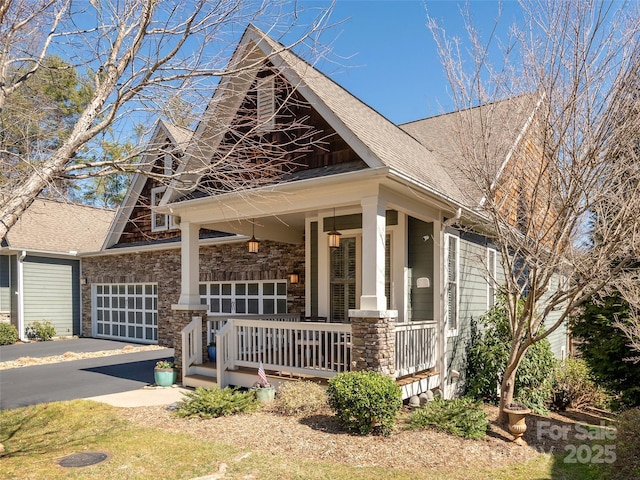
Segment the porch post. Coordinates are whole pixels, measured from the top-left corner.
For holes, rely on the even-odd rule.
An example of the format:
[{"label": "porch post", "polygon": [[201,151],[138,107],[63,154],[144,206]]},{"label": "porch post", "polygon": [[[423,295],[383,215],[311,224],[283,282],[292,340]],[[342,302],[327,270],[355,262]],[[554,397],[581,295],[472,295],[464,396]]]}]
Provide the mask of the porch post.
[{"label": "porch post", "polygon": [[362,198],[362,212],[362,293],[360,301],[360,309],[377,311],[386,310],[387,304],[385,293],[385,252],[386,226],[385,205],[378,196]]},{"label": "porch post", "polygon": [[385,203],[377,196],[362,198],[362,291],[359,310],[349,310],[349,315],[352,326],[352,370],[376,371],[389,376],[395,376],[395,327],[394,322],[398,315],[396,310],[387,310],[387,300],[385,294],[385,250],[386,228]]},{"label": "porch post", "polygon": [[[171,331],[174,351],[174,360],[180,370],[182,376],[183,363],[182,336],[181,332],[191,321],[193,316],[200,316],[205,326],[207,305],[201,305],[199,291],[199,235],[200,225],[182,221],[180,225],[181,233],[181,293],[177,304],[172,305]],[[202,337],[203,344],[206,333],[203,328]]]},{"label": "porch post", "polygon": [[181,293],[177,304],[172,308],[182,310],[188,309],[195,310],[200,310],[199,279],[199,224],[193,224],[189,222],[184,222],[180,224],[181,232]]}]

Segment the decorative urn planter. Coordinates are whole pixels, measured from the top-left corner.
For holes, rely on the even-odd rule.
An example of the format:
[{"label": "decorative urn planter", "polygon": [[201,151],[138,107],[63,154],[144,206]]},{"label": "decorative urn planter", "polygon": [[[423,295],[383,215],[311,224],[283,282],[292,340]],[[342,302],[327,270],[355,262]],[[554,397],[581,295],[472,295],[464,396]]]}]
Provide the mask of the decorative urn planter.
[{"label": "decorative urn planter", "polygon": [[156,386],[168,387],[176,383],[177,379],[178,372],[174,367],[173,363],[169,361],[162,360],[157,362],[154,371],[154,378]]},{"label": "decorative urn planter", "polygon": [[255,386],[250,389],[255,392],[257,400],[262,403],[270,403],[274,401],[275,397],[275,392],[276,388],[273,386],[263,387]]},{"label": "decorative urn planter", "polygon": [[504,412],[507,413],[509,418],[508,424],[509,431],[513,434],[514,438],[513,442],[519,445],[521,445],[525,443],[521,436],[527,431],[526,420],[526,415],[532,411],[522,404],[510,403],[512,404],[506,404],[504,408]]}]

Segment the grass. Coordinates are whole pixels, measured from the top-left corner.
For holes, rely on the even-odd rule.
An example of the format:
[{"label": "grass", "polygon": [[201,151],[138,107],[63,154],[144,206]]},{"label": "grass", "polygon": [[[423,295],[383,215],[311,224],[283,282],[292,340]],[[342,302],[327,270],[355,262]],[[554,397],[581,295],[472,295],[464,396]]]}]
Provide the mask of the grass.
[{"label": "grass", "polygon": [[[411,471],[383,468],[360,468],[355,466],[297,460],[286,455],[276,456],[255,451],[251,452],[232,446],[196,439],[192,436],[137,427],[120,419],[114,407],[89,401],[77,401],[46,404],[0,412],[0,441],[7,449],[0,457],[3,478],[30,479],[145,479],[149,478],[188,479],[224,471],[224,478],[291,479],[428,479],[443,480],[464,479],[475,480],[490,478],[498,480],[505,479],[598,479],[597,472],[585,465],[563,464],[561,456],[542,454],[528,462],[490,470],[456,471]],[[62,468],[57,463],[62,456],[85,451],[101,451],[109,454],[108,460],[94,466],[79,468]]]}]

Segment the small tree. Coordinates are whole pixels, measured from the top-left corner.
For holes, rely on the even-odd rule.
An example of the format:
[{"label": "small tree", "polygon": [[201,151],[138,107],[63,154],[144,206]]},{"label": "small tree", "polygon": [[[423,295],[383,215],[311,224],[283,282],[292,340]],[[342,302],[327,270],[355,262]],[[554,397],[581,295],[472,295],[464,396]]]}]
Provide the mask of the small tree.
[{"label": "small tree", "polygon": [[[474,325],[468,353],[466,393],[473,397],[497,404],[500,398],[498,387],[502,382],[508,359],[511,341],[508,310],[505,297],[501,295],[495,305]],[[553,374],[556,363],[548,340],[544,339],[532,345],[524,355],[516,376],[514,394],[514,398],[523,403],[535,411],[544,413],[551,394]],[[524,308],[524,301],[520,301],[520,308]]]},{"label": "small tree", "polygon": [[[468,48],[449,38],[434,19],[429,20],[457,108],[461,111],[452,121],[452,135],[457,141],[457,152],[464,160],[460,173],[474,183],[480,202],[468,204],[467,222],[480,223],[499,249],[507,304],[511,338],[500,398],[501,419],[506,419],[502,407],[513,400],[517,371],[528,349],[557,330],[577,307],[634,268],[640,248],[640,196],[637,191],[640,180],[640,171],[637,167],[637,141],[640,124],[638,112],[638,57],[640,50],[640,17],[637,4],[588,1],[572,2],[521,2],[523,20],[511,27],[508,39],[484,44],[468,12],[465,17],[469,41]],[[560,312],[553,322],[547,322],[551,313]]]}]

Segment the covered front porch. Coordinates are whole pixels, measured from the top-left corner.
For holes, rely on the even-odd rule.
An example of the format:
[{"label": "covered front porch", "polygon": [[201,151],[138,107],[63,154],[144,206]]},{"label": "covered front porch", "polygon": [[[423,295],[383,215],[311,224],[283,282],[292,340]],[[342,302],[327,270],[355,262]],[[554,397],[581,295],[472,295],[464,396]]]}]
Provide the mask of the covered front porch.
[{"label": "covered front porch", "polygon": [[[364,341],[355,346],[352,325],[348,324],[301,321],[297,314],[235,317],[203,321],[202,316],[195,316],[187,327],[181,332],[182,354],[182,385],[193,387],[218,385],[222,387],[231,385],[249,387],[257,380],[257,368],[262,364],[272,384],[278,385],[284,382],[305,379],[323,382],[341,372],[357,369],[358,364],[367,363],[366,356],[375,354]],[[393,356],[396,378],[403,391],[403,399],[438,386],[436,326],[435,322],[415,322],[393,325],[392,344],[401,347],[395,349]],[[214,340],[217,348],[215,362],[206,362],[206,346]],[[204,345],[202,332],[205,325],[206,337]],[[369,334],[368,341],[374,340]]]},{"label": "covered front porch", "polygon": [[[213,380],[219,385],[251,386],[257,380],[256,373],[260,361],[275,384],[294,378],[328,379],[340,372],[352,370],[374,370],[398,379],[402,384],[405,397],[440,386],[445,379],[445,330],[443,296],[443,214],[448,212],[401,193],[385,185],[386,180],[368,170],[357,183],[353,178],[315,179],[305,186],[284,184],[251,196],[228,194],[167,204],[165,211],[180,217],[182,270],[180,299],[172,307],[178,320],[174,324],[185,328],[174,342],[185,385],[196,386]],[[257,253],[245,253],[257,266],[265,243],[297,244],[303,247],[304,255],[300,270],[287,272],[253,271],[237,282],[235,277],[211,286],[217,292],[228,286],[229,297],[211,295],[203,283],[206,272],[200,270],[199,232],[203,228],[243,235],[235,241],[245,242],[254,237],[259,241]],[[261,289],[250,299],[246,294],[251,285],[258,286],[266,278],[285,290],[284,296],[264,301]],[[206,344],[216,336],[217,357],[215,365],[204,363]],[[331,232],[339,232],[340,246],[333,248],[329,242]],[[304,293],[296,305],[291,298],[293,288]],[[243,293],[237,294],[239,282]]]}]

